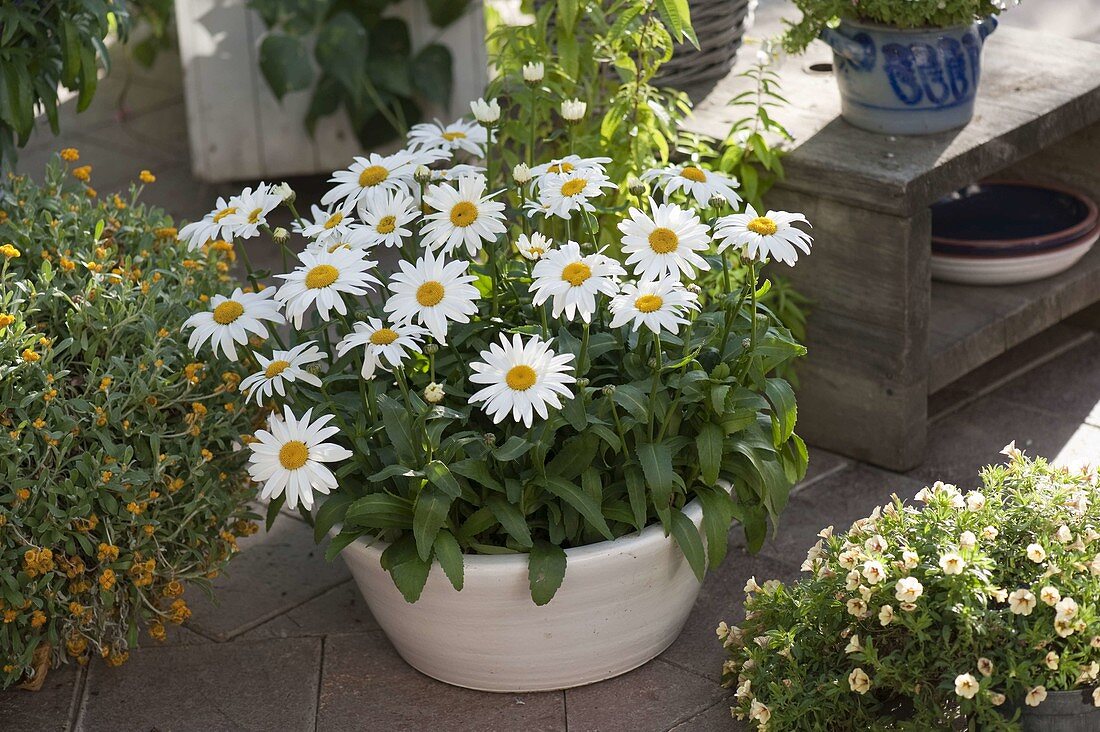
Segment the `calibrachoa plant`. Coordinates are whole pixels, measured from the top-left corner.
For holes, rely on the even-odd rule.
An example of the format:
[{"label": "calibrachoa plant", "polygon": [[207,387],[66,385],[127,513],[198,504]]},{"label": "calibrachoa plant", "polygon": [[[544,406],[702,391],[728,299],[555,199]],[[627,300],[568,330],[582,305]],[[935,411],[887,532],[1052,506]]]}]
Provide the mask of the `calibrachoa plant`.
[{"label": "calibrachoa plant", "polygon": [[[332,176],[333,189],[292,228],[306,240],[305,251],[293,256],[285,229],[270,235],[297,264],[272,288],[215,299],[189,322],[193,344],[232,360],[248,352],[247,332],[268,334],[269,342],[255,357],[265,368],[249,378],[250,396],[274,407],[269,424],[251,443],[251,473],[273,505],[315,509],[318,540],[339,524],[329,555],[363,536],[388,542],[381,560],[408,601],[417,600],[434,560],[461,590],[464,554],[528,553],[533,600],[550,601],[566,573],[565,548],[621,537],[657,521],[677,540],[698,576],[724,556],[730,521],[739,518],[757,548],[806,466],[806,448],[794,432],[796,412],[792,389],[774,371],[805,351],[759,302],[769,285],[757,279],[762,261],[793,262],[811,246],[802,215],[741,207],[734,180],[680,165],[650,172],[656,193],[613,211],[601,208],[606,191],[618,189],[601,159],[569,155],[507,170],[492,139],[503,106],[495,99],[471,104],[476,120],[415,126],[404,151],[360,159]],[[263,186],[227,201],[179,233],[189,246],[252,234],[287,191]],[[563,137],[585,113],[584,105],[564,99],[553,113]],[[702,502],[707,549],[682,507],[694,498]],[[613,245],[602,247],[598,213],[614,214]],[[744,286],[732,286],[729,271],[738,262],[752,271]],[[286,318],[293,327],[288,340],[267,325]]]},{"label": "calibrachoa plant", "polygon": [[[973,23],[975,20],[1003,12],[1009,5],[1008,0],[857,0],[794,0],[794,4],[804,15],[798,23],[790,23],[783,40],[784,47],[790,52],[799,53],[818,37],[823,29],[843,18],[903,28],[941,28]],[[1018,4],[1019,0],[1011,0],[1012,5]]]},{"label": "calibrachoa plant", "polygon": [[102,656],[113,666],[125,661],[143,626],[153,638],[164,639],[166,624],[183,622],[191,614],[183,595],[188,584],[205,587],[236,548],[236,538],[256,530],[244,505],[250,493],[244,471],[245,453],[234,453],[232,445],[253,428],[237,386],[245,373],[238,364],[217,365],[194,359],[178,329],[193,309],[224,286],[234,249],[224,242],[215,242],[190,255],[178,246],[170,218],[137,202],[142,188],[156,179],[148,170],[127,193],[100,198],[89,185],[91,167],[80,164],[77,150],[67,148],[47,168],[44,184],[12,176],[0,190],[0,470],[0,676],[4,686],[26,678],[40,685],[48,662]]},{"label": "calibrachoa plant", "polygon": [[1043,704],[1049,692],[1093,687],[1092,700],[1100,707],[1100,615],[1100,498],[1096,471],[1071,472],[1024,456],[1012,443],[1005,448],[1008,464],[986,468],[981,489],[966,493],[942,482],[918,492],[914,506],[897,499],[855,523],[843,536],[826,527],[801,568],[809,576],[789,586],[774,581],[746,584],[746,620],[740,628],[720,624],[717,635],[731,654],[723,669],[725,685],[737,688],[734,716],[751,719],[755,729],[825,729],[836,719],[848,720],[851,729],[941,730],[966,721],[978,729],[1018,729],[1018,708]]}]

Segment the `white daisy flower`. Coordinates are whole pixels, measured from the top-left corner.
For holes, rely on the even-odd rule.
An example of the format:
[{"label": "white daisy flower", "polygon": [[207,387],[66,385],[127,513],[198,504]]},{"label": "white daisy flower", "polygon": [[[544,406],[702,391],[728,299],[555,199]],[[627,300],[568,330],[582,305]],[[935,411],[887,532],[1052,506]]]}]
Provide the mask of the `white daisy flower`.
[{"label": "white daisy flower", "polygon": [[629,255],[625,264],[633,265],[635,273],[643,280],[656,280],[665,276],[693,278],[697,270],[709,270],[709,265],[699,253],[706,250],[710,243],[707,226],[701,223],[696,213],[672,204],[657,204],[650,198],[651,216],[636,208],[629,208],[630,220],[621,221],[617,227],[623,233],[622,252]]},{"label": "white daisy flower", "polygon": [[380,282],[369,272],[377,263],[365,259],[367,252],[346,248],[339,248],[332,252],[322,251],[306,251],[299,254],[300,265],[292,273],[276,275],[287,282],[279,288],[276,298],[286,304],[287,317],[293,321],[296,328],[302,328],[306,311],[314,303],[322,320],[328,321],[330,309],[344,316],[348,310],[341,294],[360,296],[373,289],[371,285]]},{"label": "white daisy flower", "polygon": [[722,196],[732,207],[742,202],[735,190],[739,185],[737,180],[718,172],[705,170],[695,165],[676,165],[647,171],[641,176],[644,181],[658,180],[663,189],[666,199],[679,190],[683,190],[686,195],[693,197],[701,207],[710,206],[711,198],[716,195]]},{"label": "white daisy flower", "polygon": [[261,182],[254,191],[250,187],[246,188],[237,196],[232,199],[230,205],[238,210],[229,217],[234,228],[233,236],[246,239],[258,236],[260,227],[267,224],[266,216],[283,202],[282,196],[270,186]]},{"label": "white daisy flower", "polygon": [[484,149],[487,139],[486,129],[475,122],[460,119],[446,125],[436,120],[432,123],[422,123],[411,126],[408,136],[408,141],[413,150],[430,150],[439,149],[452,153],[458,149],[479,158],[484,156]]},{"label": "white daisy flower", "polygon": [[305,250],[314,253],[331,253],[340,249],[367,250],[374,246],[377,238],[370,227],[362,224],[352,223],[338,236],[333,236],[323,240],[308,239]]},{"label": "white daisy flower", "polygon": [[420,342],[429,332],[422,327],[408,323],[398,323],[387,325],[377,318],[368,318],[366,322],[359,321],[354,324],[354,331],[345,336],[337,345],[337,352],[340,357],[355,348],[362,347],[364,351],[364,361],[361,374],[364,379],[372,379],[379,364],[385,367],[384,360],[393,368],[399,367],[408,351],[421,353]]},{"label": "white daisy flower", "polygon": [[583,171],[594,170],[605,173],[604,166],[613,160],[608,157],[594,157],[586,158],[572,154],[530,168],[530,176],[537,181],[547,174],[566,174]]},{"label": "white daisy flower", "polygon": [[210,310],[194,314],[185,321],[181,329],[193,328],[188,344],[196,354],[203,343],[210,341],[212,350],[216,353],[220,350],[226,357],[233,361],[237,360],[236,344],[247,345],[250,332],[266,339],[268,331],[263,321],[281,324],[286,322],[280,311],[280,305],[271,299],[276,293],[274,288],[268,288],[258,293],[245,293],[238,287],[228,298],[222,295],[214,295],[210,301]]},{"label": "white daisy flower", "polygon": [[367,157],[357,156],[349,168],[334,172],[328,182],[337,184],[321,198],[321,204],[327,206],[339,201],[350,200],[354,205],[368,193],[374,191],[391,191],[404,190],[410,192],[417,188],[414,179],[415,170],[419,165],[431,163],[450,156],[440,151],[424,151],[416,153],[404,149],[386,157],[373,152]]},{"label": "white daisy flower", "polygon": [[526,234],[521,234],[516,241],[516,247],[520,254],[526,259],[533,261],[539,260],[554,245],[551,239],[538,232],[534,232],[529,236]]},{"label": "white daisy flower", "polygon": [[612,299],[610,306],[612,317],[609,327],[616,328],[632,321],[632,331],[637,331],[642,325],[659,334],[662,328],[672,333],[677,332],[679,326],[689,322],[683,316],[685,311],[698,308],[696,294],[689,292],[676,278],[665,278],[658,281],[624,284],[621,292]]},{"label": "white daisy flower", "polygon": [[481,98],[470,102],[471,113],[480,124],[490,126],[499,121],[501,114],[501,109],[498,100],[495,98],[488,100]]},{"label": "white daisy flower", "polygon": [[457,188],[447,184],[432,185],[424,194],[424,203],[433,208],[436,212],[425,216],[425,224],[422,231],[424,247],[434,250],[441,250],[443,254],[451,254],[459,245],[464,244],[471,257],[480,251],[483,242],[491,242],[507,230],[504,221],[504,204],[485,196],[486,180],[480,176],[464,176],[457,181]]},{"label": "white daisy flower", "polygon": [[530,84],[540,83],[543,79],[545,71],[544,62],[530,62],[525,64],[522,68],[522,74],[524,81]]},{"label": "white daisy flower", "polygon": [[565,121],[571,123],[576,123],[583,119],[587,109],[587,103],[579,99],[563,100],[560,106],[560,114]]},{"label": "white daisy flower", "polygon": [[402,190],[378,190],[369,192],[360,199],[358,214],[364,225],[358,228],[355,233],[364,237],[367,246],[383,245],[387,247],[401,247],[405,238],[412,235],[412,230],[405,227],[415,221],[418,216],[415,200]]},{"label": "white daisy flower", "polygon": [[540,178],[538,184],[539,209],[547,216],[556,215],[564,219],[569,219],[575,210],[593,211],[595,207],[589,200],[603,194],[603,188],[617,188],[602,172],[594,169],[576,170],[567,174],[548,173]]},{"label": "white daisy flower", "polygon": [[715,237],[719,243],[718,249],[720,253],[728,247],[743,249],[748,256],[759,261],[772,258],[794,267],[798,257],[798,250],[809,254],[812,240],[809,234],[792,226],[794,222],[808,223],[804,215],[779,211],[768,211],[766,216],[761,216],[748,204],[745,213],[722,217],[716,222]]},{"label": "white daisy flower", "polygon": [[515,334],[511,342],[501,333],[500,344],[491,343],[489,349],[480,352],[481,361],[471,362],[470,367],[474,371],[469,378],[472,383],[486,385],[470,397],[470,403],[484,403],[483,410],[498,424],[510,413],[514,420],[531,428],[535,412],[544,420],[548,417],[548,406],[558,409],[562,407],[561,398],[574,398],[569,386],[577,381],[571,372],[574,356],[570,353],[558,355],[539,336],[532,336],[525,344],[519,334]]},{"label": "white daisy flower", "polygon": [[179,241],[185,242],[189,251],[193,251],[201,247],[209,241],[216,240],[232,241],[235,231],[239,224],[237,216],[239,208],[233,199],[227,200],[222,197],[218,197],[215,209],[205,215],[200,221],[192,222],[182,227],[179,231],[177,237]]},{"label": "white daisy flower", "polygon": [[475,276],[467,274],[468,262],[462,261],[447,262],[441,257],[436,259],[431,252],[426,252],[414,265],[402,260],[398,262],[401,271],[391,274],[389,288],[394,294],[385,302],[384,309],[395,322],[406,323],[415,320],[426,328],[439,343],[445,344],[449,321],[469,323],[469,316],[477,312],[476,301],[481,295],[471,283],[476,280]]},{"label": "white daisy flower", "polygon": [[283,418],[273,415],[269,420],[267,430],[258,430],[255,434],[256,441],[248,445],[251,451],[249,472],[253,481],[264,483],[260,498],[273,499],[285,493],[287,506],[294,510],[299,502],[308,510],[313,508],[313,492],[327,494],[337,487],[337,479],[324,463],[344,460],[352,456],[352,452],[340,446],[324,441],[338,433],[338,428],[324,426],[332,419],[333,415],[324,415],[311,422],[311,408],[300,419],[296,418],[289,406],[285,406]]},{"label": "white daisy flower", "polygon": [[572,320],[578,313],[585,322],[591,322],[592,315],[596,309],[596,296],[601,293],[612,298],[618,291],[618,278],[626,273],[618,262],[601,254],[583,255],[577,242],[569,241],[563,246],[546,252],[533,268],[531,289],[533,305],[538,306],[553,297],[552,316],[556,318],[564,313],[566,318]]},{"label": "white daisy flower", "polygon": [[310,364],[323,360],[325,356],[311,340],[287,350],[274,350],[270,359],[259,353],[254,354],[261,367],[260,371],[249,376],[240,383],[241,391],[247,393],[246,403],[254,398],[257,404],[276,393],[280,396],[285,396],[285,384],[301,381],[316,387],[321,387],[321,380],[304,368]]},{"label": "white daisy flower", "polygon": [[354,201],[345,200],[334,208],[323,209],[315,205],[311,206],[312,221],[296,222],[293,229],[302,236],[315,239],[319,246],[346,238],[355,222],[355,218],[352,214],[355,205]]}]

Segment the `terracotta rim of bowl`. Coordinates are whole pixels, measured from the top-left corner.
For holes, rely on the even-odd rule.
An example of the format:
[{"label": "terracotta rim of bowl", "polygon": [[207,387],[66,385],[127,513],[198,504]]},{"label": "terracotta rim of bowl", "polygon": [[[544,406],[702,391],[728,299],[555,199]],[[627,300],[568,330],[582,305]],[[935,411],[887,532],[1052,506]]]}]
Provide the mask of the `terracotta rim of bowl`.
[{"label": "terracotta rim of bowl", "polygon": [[[932,242],[940,246],[953,247],[983,247],[991,249],[1032,245],[1038,246],[1061,239],[1066,241],[1057,247],[1019,256],[1034,256],[1070,246],[1093,233],[1100,219],[1100,210],[1092,198],[1078,190],[1067,186],[1005,179],[981,180],[978,185],[985,186],[995,185],[1024,187],[1054,191],[1068,195],[1083,203],[1087,209],[1087,214],[1078,224],[1046,235],[1013,239],[979,240],[960,239],[932,236]],[[981,259],[980,255],[958,255],[939,252],[947,256],[958,257],[971,256]]]}]

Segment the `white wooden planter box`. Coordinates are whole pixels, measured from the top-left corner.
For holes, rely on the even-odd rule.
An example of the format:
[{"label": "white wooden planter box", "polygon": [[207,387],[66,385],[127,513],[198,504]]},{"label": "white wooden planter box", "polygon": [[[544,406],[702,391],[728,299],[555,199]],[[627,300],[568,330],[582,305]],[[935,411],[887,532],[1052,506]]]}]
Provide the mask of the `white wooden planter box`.
[{"label": "white wooden planter box", "polygon": [[[258,67],[258,47],[266,28],[261,18],[247,7],[246,0],[176,0],[175,9],[183,71],[192,170],[195,177],[208,182],[263,178],[268,179],[327,172],[346,166],[354,155],[363,153],[343,110],[318,122],[312,139],[303,125],[312,90],[287,94],[280,103],[270,91]],[[475,3],[464,16],[443,31],[430,24],[423,0],[404,0],[387,13],[404,19],[409,25],[414,51],[435,41],[446,45],[453,55],[454,83],[450,110],[428,110],[446,121],[469,112],[469,102],[482,94],[488,76],[481,3]]]}]

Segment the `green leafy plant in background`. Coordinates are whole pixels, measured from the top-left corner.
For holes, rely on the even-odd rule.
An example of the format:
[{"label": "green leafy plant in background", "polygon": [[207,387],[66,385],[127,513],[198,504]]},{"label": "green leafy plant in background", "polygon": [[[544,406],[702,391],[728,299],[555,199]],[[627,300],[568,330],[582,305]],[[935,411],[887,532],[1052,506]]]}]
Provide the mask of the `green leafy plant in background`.
[{"label": "green leafy plant in background", "polygon": [[62,86],[77,93],[76,111],[83,111],[91,102],[97,86],[97,74],[100,67],[110,70],[110,57],[103,40],[113,31],[124,41],[131,25],[126,0],[55,0],[50,2],[5,2],[0,5],[0,168],[12,168],[16,157],[16,148],[26,144],[34,128],[38,108],[43,111],[54,134],[60,131],[58,115],[58,87]]},{"label": "green leafy plant in background", "polygon": [[787,22],[788,29],[782,41],[785,50],[799,54],[827,28],[844,18],[904,28],[947,27],[971,23],[978,19],[1001,12],[1006,4],[1001,0],[861,0],[857,3],[850,0],[793,0],[795,6],[804,16],[797,22]]},{"label": "green leafy plant in background", "polygon": [[[408,24],[400,18],[383,15],[394,0],[350,1],[250,0],[250,6],[258,12],[269,29],[259,46],[259,67],[272,92],[280,99],[290,92],[314,89],[304,123],[311,135],[318,121],[344,109],[362,146],[373,147],[404,134],[412,124],[420,121],[426,105],[445,106],[450,103],[454,61],[448,48],[439,43],[430,43],[414,53]],[[416,0],[425,2],[432,25],[443,29],[462,16],[471,5],[470,0]]]},{"label": "green leafy plant in background", "polygon": [[256,411],[245,406],[237,387],[245,370],[236,364],[220,367],[194,359],[180,330],[190,311],[209,295],[225,290],[234,250],[221,241],[191,255],[178,246],[172,221],[161,211],[140,204],[139,194],[156,177],[142,170],[140,183],[117,195],[100,197],[90,186],[91,167],[78,164],[79,151],[67,149],[47,167],[42,185],[15,175],[0,190],[0,568],[0,687],[22,682],[40,686],[51,663],[102,657],[113,666],[125,661],[143,628],[153,639],[164,640],[167,625],[184,622],[190,613],[184,593],[189,586],[209,592],[210,581],[236,550],[236,538],[254,532],[242,452],[233,451],[242,434],[251,432]]}]

